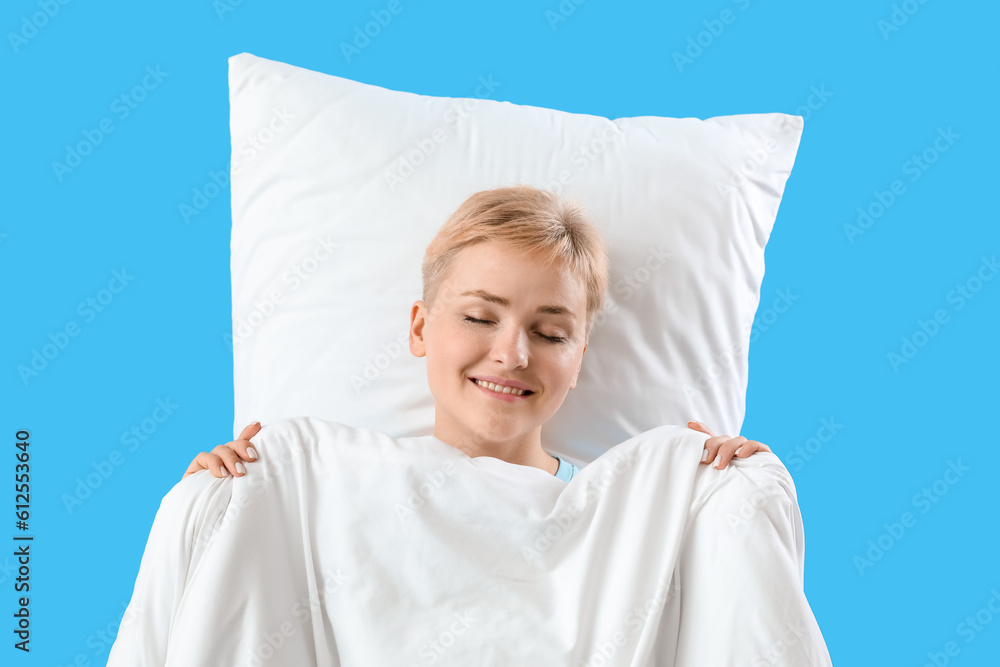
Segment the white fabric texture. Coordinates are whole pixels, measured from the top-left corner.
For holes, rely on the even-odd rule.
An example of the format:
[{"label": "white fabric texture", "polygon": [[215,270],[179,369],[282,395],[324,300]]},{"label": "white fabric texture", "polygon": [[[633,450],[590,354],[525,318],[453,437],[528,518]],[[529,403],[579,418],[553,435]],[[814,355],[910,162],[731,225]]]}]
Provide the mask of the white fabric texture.
[{"label": "white fabric texture", "polygon": [[216,478],[204,470],[184,478],[163,498],[145,549],[133,595],[109,658],[108,667],[351,666],[362,667],[442,665],[577,667],[581,665],[707,667],[737,665],[830,666],[826,645],[803,592],[804,536],[792,478],[775,455],[760,452],[720,470],[698,464],[706,435],[681,426],[660,426],[611,448],[567,484],[542,470],[489,457],[471,458],[431,436],[394,439],[382,432],[311,418],[295,418],[265,425],[254,440],[259,456],[242,478]]},{"label": "white fabric texture", "polygon": [[421,262],[428,244],[450,214],[474,192],[521,183],[551,190],[582,205],[606,238],[611,267],[606,310],[597,320],[577,384],[541,433],[550,453],[584,466],[612,446],[656,426],[700,420],[718,434],[740,435],[744,417],[750,341],[764,273],[764,254],[803,132],[803,117],[779,113],[728,115],[705,119],[646,116],[612,119],[502,101],[510,85],[488,74],[468,82],[467,97],[438,97],[393,90],[242,53],[229,58],[232,208],[231,268],[235,406],[234,437],[248,424],[306,415],[373,428],[398,438],[433,434],[435,403],[426,379],[426,359],[413,356],[408,348],[409,308],[421,295]]}]

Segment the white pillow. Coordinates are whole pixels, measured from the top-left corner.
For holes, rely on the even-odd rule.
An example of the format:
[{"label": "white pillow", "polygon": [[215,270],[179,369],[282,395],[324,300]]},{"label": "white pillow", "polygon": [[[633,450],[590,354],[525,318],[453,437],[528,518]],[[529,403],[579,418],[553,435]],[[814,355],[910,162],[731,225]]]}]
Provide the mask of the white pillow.
[{"label": "white pillow", "polygon": [[583,466],[611,447],[650,428],[699,418],[719,434],[738,435],[744,418],[749,339],[764,271],[764,252],[803,129],[803,118],[776,112],[698,119],[648,116],[614,119],[485,99],[503,96],[502,83],[482,77],[473,98],[432,97],[387,89],[241,53],[229,59],[232,154],[232,270],[235,404],[234,435],[249,423],[306,415],[386,432],[393,437],[427,435],[433,432],[434,405],[426,377],[426,359],[414,357],[408,349],[409,310],[421,294],[421,263],[426,246],[448,216],[474,191],[524,183],[552,190],[583,205],[607,238],[611,269],[607,305],[592,334],[577,385],[541,432],[544,449]]}]

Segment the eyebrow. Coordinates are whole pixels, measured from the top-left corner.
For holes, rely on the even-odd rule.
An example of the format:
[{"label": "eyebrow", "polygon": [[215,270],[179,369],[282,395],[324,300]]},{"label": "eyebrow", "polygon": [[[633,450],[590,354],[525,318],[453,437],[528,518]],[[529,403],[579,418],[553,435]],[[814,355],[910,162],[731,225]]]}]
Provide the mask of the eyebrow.
[{"label": "eyebrow", "polygon": [[[479,289],[464,292],[459,296],[472,296],[505,307],[510,307],[510,301],[503,297],[492,294],[484,290]],[[557,315],[566,315],[575,320],[576,316],[566,307],[555,305],[542,305],[537,308],[535,312]]]}]

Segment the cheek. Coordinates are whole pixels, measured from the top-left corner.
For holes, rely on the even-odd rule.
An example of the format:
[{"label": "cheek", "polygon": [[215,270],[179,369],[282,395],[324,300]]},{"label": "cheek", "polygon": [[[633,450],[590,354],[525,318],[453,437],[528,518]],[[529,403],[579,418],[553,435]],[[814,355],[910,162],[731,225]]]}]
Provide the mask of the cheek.
[{"label": "cheek", "polygon": [[570,364],[568,359],[558,355],[547,357],[541,355],[535,359],[535,364],[536,372],[541,380],[546,384],[553,387],[567,385],[572,382],[575,367]]},{"label": "cheek", "polygon": [[461,372],[463,368],[478,361],[482,355],[481,347],[476,338],[455,330],[445,330],[442,335],[436,338],[431,351],[434,365],[443,373]]}]

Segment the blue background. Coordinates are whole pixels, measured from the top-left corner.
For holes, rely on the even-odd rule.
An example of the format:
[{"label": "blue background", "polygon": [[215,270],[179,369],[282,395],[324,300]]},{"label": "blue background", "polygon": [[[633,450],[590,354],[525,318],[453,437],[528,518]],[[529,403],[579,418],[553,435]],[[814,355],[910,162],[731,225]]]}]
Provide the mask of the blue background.
[{"label": "blue background", "polygon": [[[1000,253],[997,211],[990,200],[997,187],[996,89],[999,57],[994,38],[1000,11],[995,3],[852,1],[819,4],[776,0],[563,3],[564,17],[557,2],[409,3],[358,53],[347,59],[339,47],[389,2],[245,2],[99,3],[11,0],[2,9],[5,143],[0,259],[6,302],[0,379],[3,395],[3,543],[12,545],[14,440],[18,428],[31,431],[31,654],[12,649],[13,546],[0,550],[2,664],[102,665],[131,591],[155,510],[197,452],[230,440],[233,415],[229,258],[230,216],[228,189],[187,224],[178,211],[230,160],[227,58],[244,52],[385,87],[436,96],[470,97],[480,75],[499,80],[498,100],[611,117],[650,115],[703,117],[756,112],[787,112],[806,117],[800,149],[767,250],[743,435],[769,444],[792,472],[806,529],[806,593],[837,665],[925,665],[997,665],[1000,645],[1000,584],[994,427],[998,409],[997,332],[1000,282],[983,263]],[[52,167],[106,118],[115,126],[73,170],[58,177]],[[125,116],[118,98],[142,83],[148,67],[166,73]],[[79,504],[64,503],[95,470],[101,481]],[[20,375],[47,343],[50,357],[37,375]],[[860,206],[873,212],[870,226],[849,239]],[[768,311],[781,290],[796,297],[786,312]],[[158,400],[177,406],[163,422],[152,421]],[[126,447],[122,435],[146,421],[147,433]],[[117,294],[106,290],[121,271],[133,277]],[[87,310],[86,299],[106,299],[99,312]],[[68,322],[78,325],[77,335],[59,337]],[[950,128],[953,140],[933,142]],[[940,309],[944,324],[928,325]]]}]

